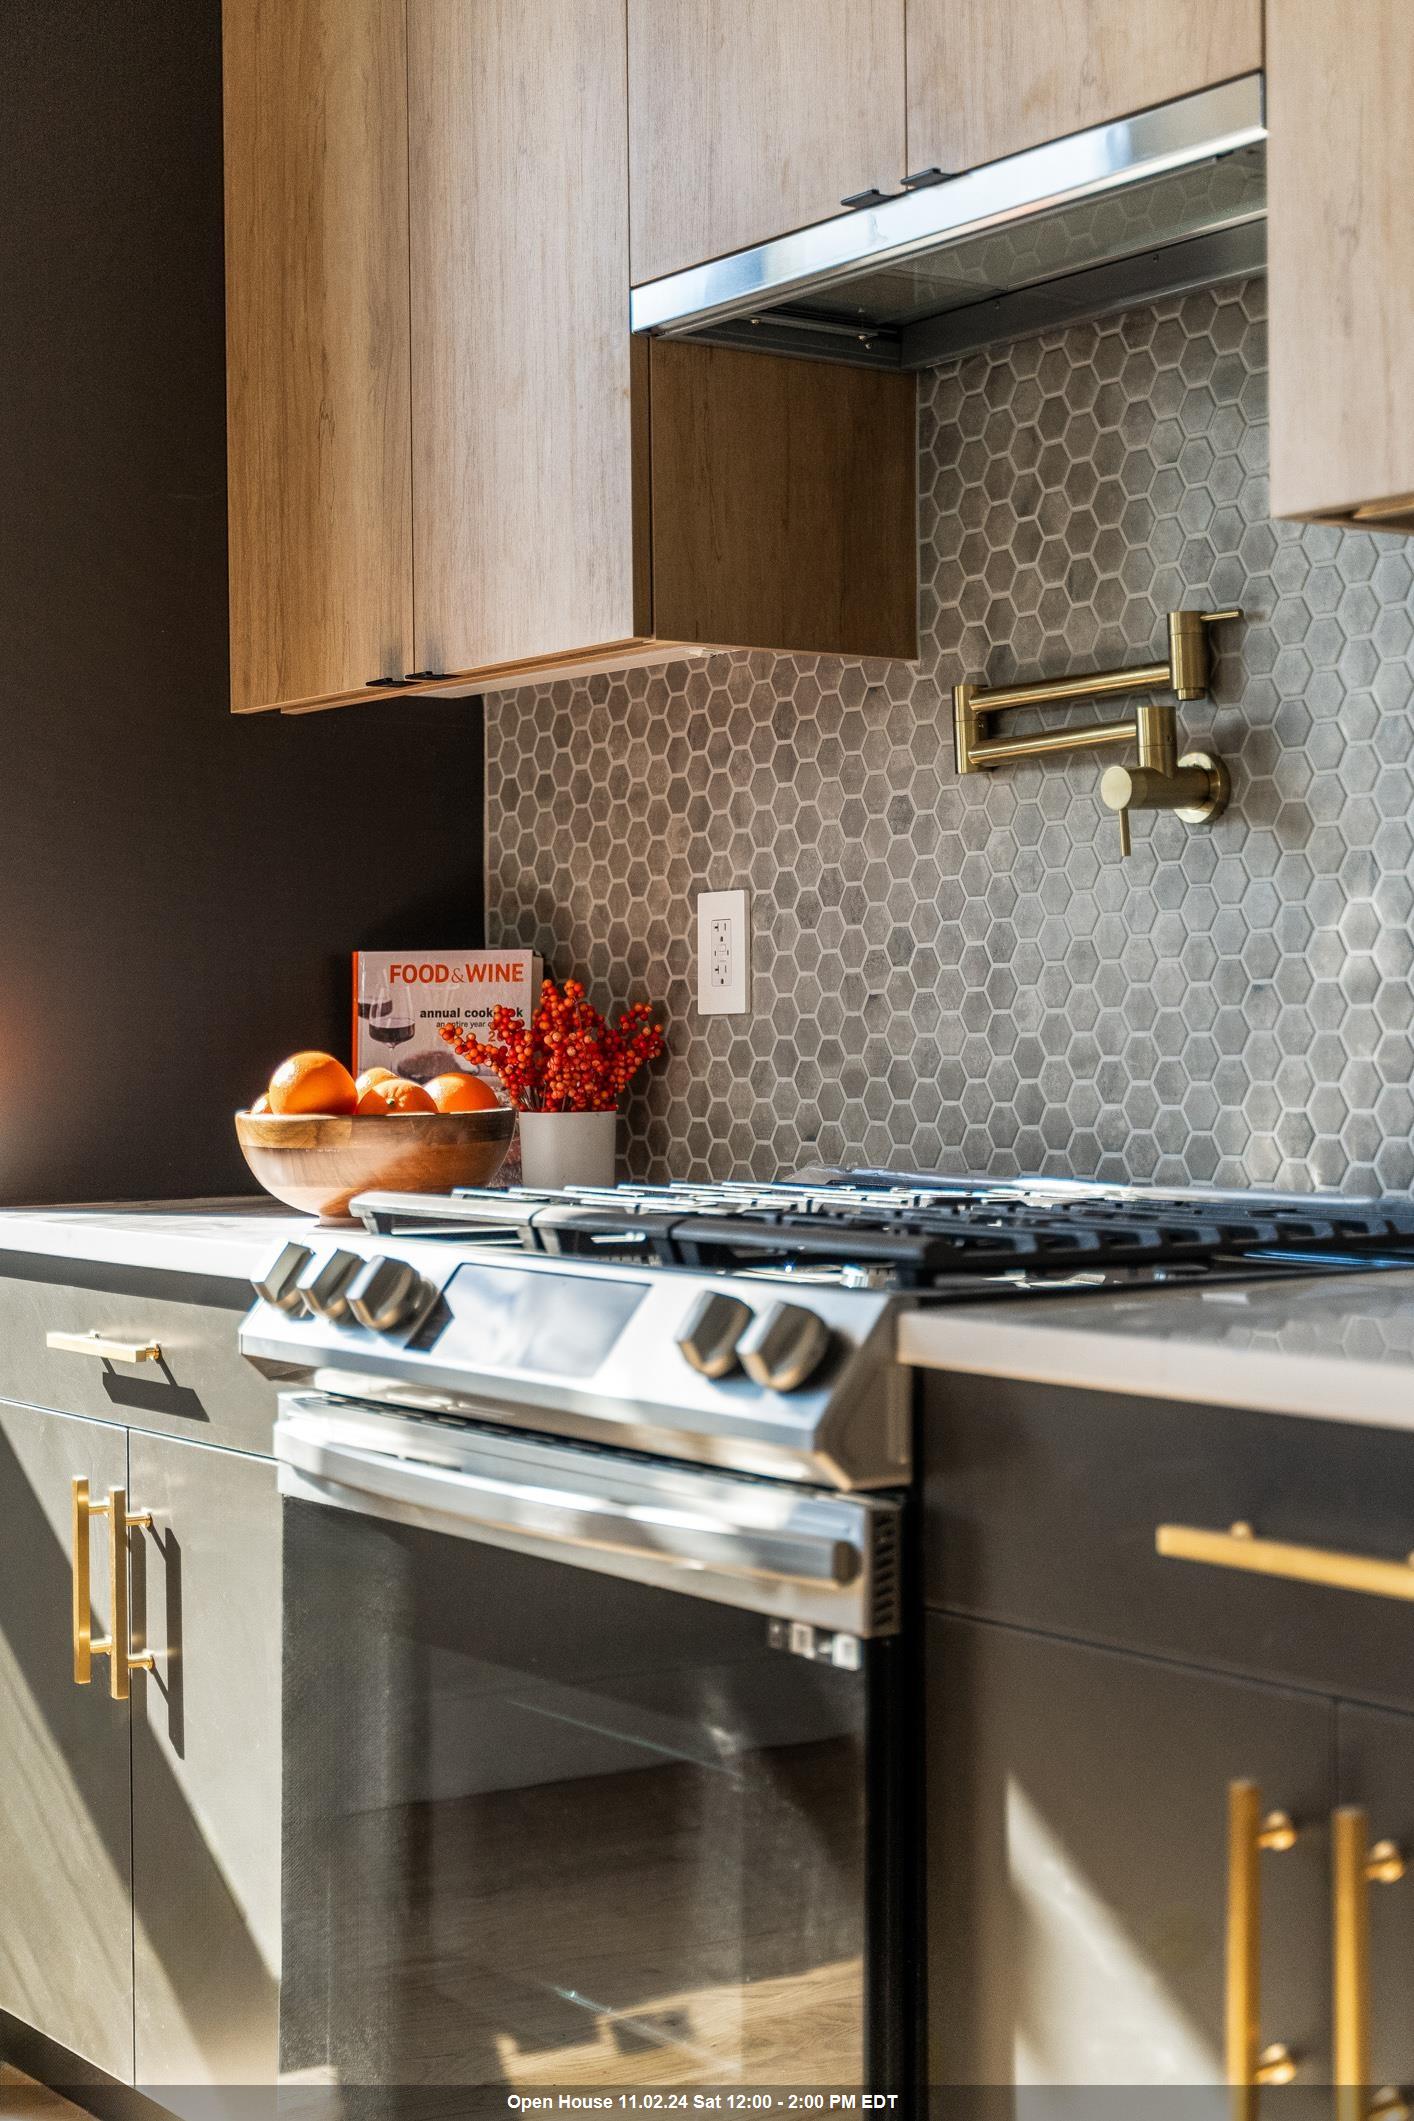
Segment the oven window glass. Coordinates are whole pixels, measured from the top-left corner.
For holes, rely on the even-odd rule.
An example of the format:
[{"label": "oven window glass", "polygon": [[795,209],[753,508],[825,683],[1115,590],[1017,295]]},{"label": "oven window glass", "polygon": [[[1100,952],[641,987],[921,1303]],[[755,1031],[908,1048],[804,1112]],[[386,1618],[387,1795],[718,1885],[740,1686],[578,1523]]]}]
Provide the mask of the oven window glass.
[{"label": "oven window glass", "polygon": [[764,1618],[422,1530],[289,1500],[285,1506],[285,1823],[282,2071],[288,2083],[537,2087],[864,2083],[867,1807],[864,1750],[869,1677],[770,1649]]}]

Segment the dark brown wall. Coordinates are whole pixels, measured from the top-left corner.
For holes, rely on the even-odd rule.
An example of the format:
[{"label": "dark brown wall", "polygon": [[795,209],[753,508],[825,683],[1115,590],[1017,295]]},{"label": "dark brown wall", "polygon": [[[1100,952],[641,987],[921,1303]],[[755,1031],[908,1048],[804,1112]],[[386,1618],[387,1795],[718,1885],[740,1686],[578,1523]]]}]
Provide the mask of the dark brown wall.
[{"label": "dark brown wall", "polygon": [[176,1196],[249,1189],[229,1120],[289,1048],[348,1045],[348,954],[355,945],[476,943],[482,939],[482,738],[479,706],[465,702],[383,705],[295,719],[232,720],[227,705],[222,229],[219,0],[5,0],[0,22],[0,1200]]}]

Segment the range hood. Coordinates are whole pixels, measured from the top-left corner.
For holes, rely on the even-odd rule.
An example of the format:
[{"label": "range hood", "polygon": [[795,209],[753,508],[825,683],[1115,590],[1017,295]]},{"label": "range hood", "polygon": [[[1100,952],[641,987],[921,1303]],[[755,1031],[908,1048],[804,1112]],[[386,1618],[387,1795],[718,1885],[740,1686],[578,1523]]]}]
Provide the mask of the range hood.
[{"label": "range hood", "polygon": [[766,243],[635,287],[631,299],[632,330],[891,368],[921,368],[1000,341],[1265,269],[1265,139],[1263,76],[1254,74],[873,203]]}]

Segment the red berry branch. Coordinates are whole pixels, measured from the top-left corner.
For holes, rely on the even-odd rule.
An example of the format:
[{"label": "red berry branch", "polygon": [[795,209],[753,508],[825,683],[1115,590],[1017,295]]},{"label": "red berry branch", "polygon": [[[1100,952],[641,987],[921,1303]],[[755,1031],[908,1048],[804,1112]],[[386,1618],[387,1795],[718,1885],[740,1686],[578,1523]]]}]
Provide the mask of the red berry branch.
[{"label": "red berry branch", "polygon": [[585,998],[585,988],[579,980],[567,979],[561,991],[547,978],[529,1026],[511,1009],[501,1004],[493,1011],[489,1039],[483,1040],[460,1025],[441,1025],[440,1035],[464,1061],[493,1070],[517,1111],[606,1111],[616,1109],[622,1092],[640,1069],[663,1053],[665,1040],[662,1026],[652,1020],[651,1004],[633,1002],[612,1025]]}]

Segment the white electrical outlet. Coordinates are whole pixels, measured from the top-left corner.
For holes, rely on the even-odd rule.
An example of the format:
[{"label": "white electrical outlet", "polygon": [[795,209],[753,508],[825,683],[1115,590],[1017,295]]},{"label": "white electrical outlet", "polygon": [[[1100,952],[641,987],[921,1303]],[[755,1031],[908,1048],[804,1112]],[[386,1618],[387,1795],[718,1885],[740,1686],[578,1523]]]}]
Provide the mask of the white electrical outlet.
[{"label": "white electrical outlet", "polygon": [[698,894],[697,903],[698,927],[698,1011],[703,1014],[749,1014],[750,972],[749,899],[745,890]]}]

